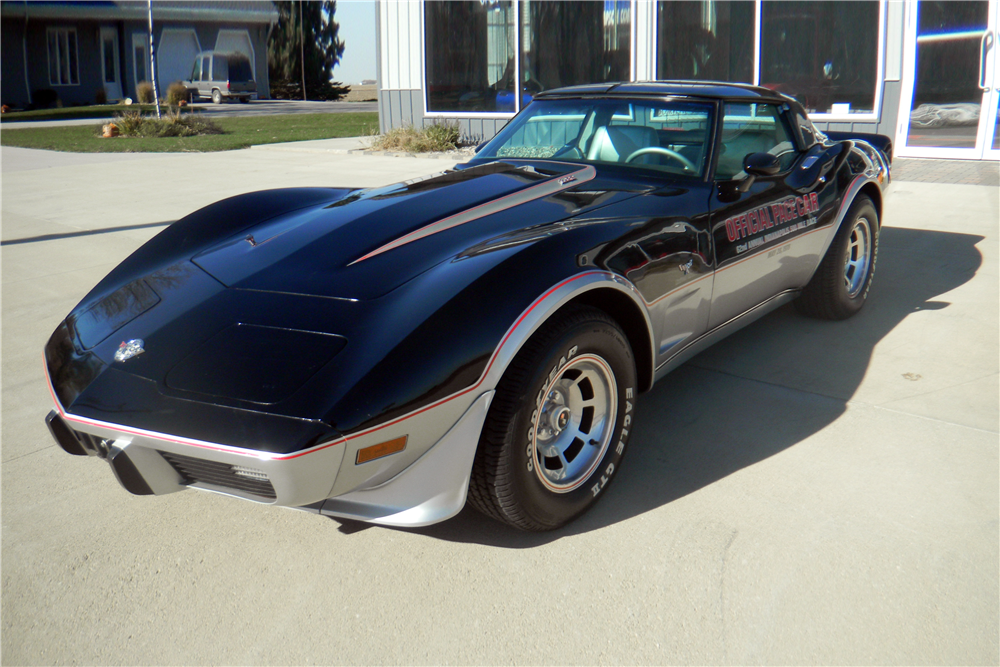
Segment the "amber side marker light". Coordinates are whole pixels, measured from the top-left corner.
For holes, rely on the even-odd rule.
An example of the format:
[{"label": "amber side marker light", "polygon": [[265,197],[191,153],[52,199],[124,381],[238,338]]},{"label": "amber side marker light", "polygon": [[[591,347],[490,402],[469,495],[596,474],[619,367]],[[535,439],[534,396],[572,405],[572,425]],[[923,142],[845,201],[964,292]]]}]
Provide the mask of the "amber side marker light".
[{"label": "amber side marker light", "polygon": [[394,454],[404,450],[406,445],[408,436],[404,436],[385,442],[363,448],[358,450],[356,458],[356,464],[360,464],[368,462]]}]

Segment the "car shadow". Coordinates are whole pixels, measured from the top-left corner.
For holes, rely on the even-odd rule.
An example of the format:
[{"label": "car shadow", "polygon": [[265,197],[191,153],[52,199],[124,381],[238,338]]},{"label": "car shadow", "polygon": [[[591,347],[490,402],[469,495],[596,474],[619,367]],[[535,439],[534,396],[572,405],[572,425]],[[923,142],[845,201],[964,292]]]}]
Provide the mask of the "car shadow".
[{"label": "car shadow", "polygon": [[[868,305],[854,318],[841,322],[824,322],[801,317],[790,304],[738,332],[670,374],[639,399],[636,424],[625,459],[606,497],[584,516],[561,529],[547,533],[524,533],[486,518],[468,506],[456,517],[440,524],[408,531],[438,539],[515,549],[535,547],[566,536],[592,531],[629,519],[672,502],[791,447],[812,436],[839,418],[866,374],[875,345],[913,312],[948,308],[950,303],[934,299],[971,280],[983,261],[976,246],[983,236],[889,227],[882,229],[876,278]],[[346,521],[340,531],[349,534],[363,527]],[[767,369],[767,379],[755,379],[754,369]]]}]

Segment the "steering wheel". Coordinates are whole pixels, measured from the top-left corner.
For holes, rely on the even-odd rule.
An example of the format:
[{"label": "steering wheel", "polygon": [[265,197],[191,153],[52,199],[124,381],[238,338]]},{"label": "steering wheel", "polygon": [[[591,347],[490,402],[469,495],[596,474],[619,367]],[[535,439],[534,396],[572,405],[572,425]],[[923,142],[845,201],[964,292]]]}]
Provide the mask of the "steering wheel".
[{"label": "steering wheel", "polygon": [[696,172],[698,171],[697,167],[687,158],[678,152],[662,147],[652,146],[639,149],[628,156],[624,162],[630,163],[636,158],[646,154],[661,154],[681,162],[685,169]]},{"label": "steering wheel", "polygon": [[572,142],[568,142],[561,147],[550,157],[554,158],[561,157],[569,157],[575,159],[584,157],[581,152]]}]

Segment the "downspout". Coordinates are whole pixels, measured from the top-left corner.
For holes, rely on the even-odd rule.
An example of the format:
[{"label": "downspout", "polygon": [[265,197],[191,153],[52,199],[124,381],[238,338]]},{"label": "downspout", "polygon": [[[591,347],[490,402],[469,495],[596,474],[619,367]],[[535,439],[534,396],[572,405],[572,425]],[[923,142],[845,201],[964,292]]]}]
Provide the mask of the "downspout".
[{"label": "downspout", "polygon": [[33,105],[28,67],[27,48],[27,40],[28,24],[29,20],[27,6],[27,0],[24,0],[25,21],[24,26],[24,30],[22,38],[23,60],[24,73],[27,97],[29,106]]},{"label": "downspout", "polygon": [[[378,108],[379,124],[379,133],[385,133],[388,129],[384,120],[385,116],[382,112],[382,97],[381,93],[383,84],[381,67],[382,61],[382,56],[381,43],[382,39],[381,32],[381,2],[376,0],[375,5],[376,35],[376,91]],[[421,57],[426,58],[426,51],[425,49]]]}]

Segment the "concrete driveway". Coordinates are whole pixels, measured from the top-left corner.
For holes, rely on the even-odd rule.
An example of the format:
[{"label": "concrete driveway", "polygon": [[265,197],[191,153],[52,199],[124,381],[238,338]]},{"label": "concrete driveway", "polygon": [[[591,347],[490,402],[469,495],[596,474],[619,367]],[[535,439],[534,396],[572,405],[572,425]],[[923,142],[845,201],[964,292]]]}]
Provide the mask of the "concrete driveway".
[{"label": "concrete driveway", "polygon": [[843,323],[815,322],[782,308],[691,361],[641,398],[629,455],[611,491],[593,511],[564,530],[542,535],[516,533],[467,510],[449,522],[417,531],[368,527],[192,491],[157,498],[132,496],[119,487],[102,461],[69,457],[54,444],[42,421],[52,403],[42,377],[41,350],[50,332],[81,297],[118,262],[167,224],[200,206],[246,190],[295,185],[378,185],[441,170],[443,161],[288,150],[74,157],[2,148],[2,654],[2,664],[493,664],[998,664],[1000,465],[998,458],[998,303],[998,189],[985,186],[898,182],[889,196],[872,299],[860,316]]}]

